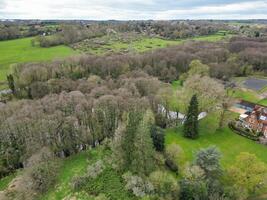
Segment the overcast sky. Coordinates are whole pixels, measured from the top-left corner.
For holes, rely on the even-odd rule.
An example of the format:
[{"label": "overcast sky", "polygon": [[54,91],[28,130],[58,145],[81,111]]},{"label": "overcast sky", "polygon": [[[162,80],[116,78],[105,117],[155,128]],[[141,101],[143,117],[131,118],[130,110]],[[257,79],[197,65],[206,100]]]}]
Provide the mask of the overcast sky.
[{"label": "overcast sky", "polygon": [[149,19],[161,20],[171,19],[267,19],[267,0],[216,0],[218,1],[212,0],[0,0],[0,19],[83,19],[101,20],[114,19],[118,20]]}]

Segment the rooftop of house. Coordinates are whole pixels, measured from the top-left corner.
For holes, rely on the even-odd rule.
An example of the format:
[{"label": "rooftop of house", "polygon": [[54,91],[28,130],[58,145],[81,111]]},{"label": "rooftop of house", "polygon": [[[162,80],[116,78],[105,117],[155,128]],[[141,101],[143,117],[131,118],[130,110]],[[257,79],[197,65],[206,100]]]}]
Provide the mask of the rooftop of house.
[{"label": "rooftop of house", "polygon": [[255,116],[253,117],[258,119],[257,120],[264,124],[267,124],[267,108],[263,106],[257,105],[256,105],[250,115],[247,116],[250,117]]}]

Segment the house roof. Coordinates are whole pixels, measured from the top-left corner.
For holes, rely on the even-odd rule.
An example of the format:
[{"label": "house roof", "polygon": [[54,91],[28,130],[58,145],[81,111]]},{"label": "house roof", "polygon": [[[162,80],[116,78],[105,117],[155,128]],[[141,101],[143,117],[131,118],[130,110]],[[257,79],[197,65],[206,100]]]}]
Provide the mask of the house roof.
[{"label": "house roof", "polygon": [[257,104],[243,100],[241,100],[239,104],[245,106],[245,107],[249,107],[254,108]]},{"label": "house roof", "polygon": [[241,114],[240,117],[241,118],[245,119],[246,118],[249,116],[246,114]]}]

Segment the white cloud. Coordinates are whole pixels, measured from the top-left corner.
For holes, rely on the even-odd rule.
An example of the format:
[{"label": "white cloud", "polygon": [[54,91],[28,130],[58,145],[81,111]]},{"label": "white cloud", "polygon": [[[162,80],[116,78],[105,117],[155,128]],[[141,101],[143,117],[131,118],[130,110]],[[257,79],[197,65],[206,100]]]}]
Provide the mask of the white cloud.
[{"label": "white cloud", "polygon": [[[210,18],[217,19],[236,19],[259,18],[263,18],[267,19],[267,0],[250,1],[238,3],[218,4],[219,5],[210,4],[210,1],[203,1],[203,6],[194,7],[194,6],[184,8],[168,6],[168,0],[164,1],[156,0],[75,0],[15,0],[0,0],[0,18],[44,19],[93,19],[97,20],[116,19],[120,20],[137,19],[206,19]],[[169,7],[166,9],[162,10],[162,7]],[[174,4],[169,2],[170,6]]]},{"label": "white cloud", "polygon": [[[267,19],[267,2],[265,1],[255,1],[251,2],[246,2],[237,4],[237,3],[223,5],[213,6],[202,6],[190,9],[185,9],[169,10],[161,12],[158,12],[155,17],[157,19],[175,19],[179,18],[196,19],[202,18],[200,19]],[[265,11],[262,13],[257,13],[257,11]]]}]

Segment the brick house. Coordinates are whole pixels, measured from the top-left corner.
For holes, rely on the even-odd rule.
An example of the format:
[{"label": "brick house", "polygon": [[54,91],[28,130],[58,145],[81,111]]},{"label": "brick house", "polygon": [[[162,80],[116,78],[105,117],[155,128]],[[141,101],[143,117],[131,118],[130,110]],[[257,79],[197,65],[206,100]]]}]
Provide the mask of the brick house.
[{"label": "brick house", "polygon": [[250,112],[245,113],[240,115],[239,119],[243,124],[244,127],[254,131],[263,133],[263,134],[267,139],[267,107],[264,107],[259,105],[255,105],[254,109]]}]

